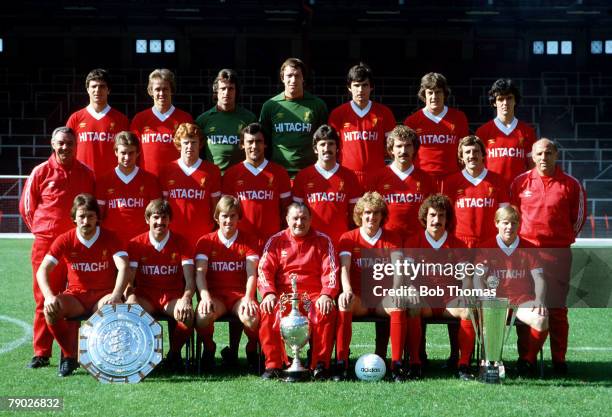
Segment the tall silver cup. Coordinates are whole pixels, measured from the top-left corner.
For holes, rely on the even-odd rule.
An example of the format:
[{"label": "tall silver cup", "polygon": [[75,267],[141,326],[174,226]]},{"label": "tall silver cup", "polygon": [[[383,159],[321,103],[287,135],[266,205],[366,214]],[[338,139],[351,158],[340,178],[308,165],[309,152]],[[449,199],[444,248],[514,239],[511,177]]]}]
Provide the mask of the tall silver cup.
[{"label": "tall silver cup", "polygon": [[306,293],[300,295],[297,290],[297,274],[292,274],[291,279],[292,289],[292,293],[280,295],[280,306],[281,314],[290,307],[289,314],[283,317],[280,322],[281,335],[287,347],[287,350],[291,352],[293,359],[292,363],[289,368],[285,370],[286,382],[296,382],[306,379],[309,375],[309,371],[303,367],[299,358],[300,350],[308,343],[310,336],[310,327],[308,318],[301,313],[299,304],[303,305],[304,310],[308,311],[310,307],[310,301]]},{"label": "tall silver cup", "polygon": [[505,374],[505,369],[502,361],[503,347],[515,319],[515,308],[513,312],[509,327],[507,324],[508,311],[510,304],[507,298],[481,297],[476,300],[476,315],[472,314],[471,317],[476,333],[477,339],[477,344],[480,348],[482,358],[480,362],[479,375],[479,381],[486,383],[500,383]]}]

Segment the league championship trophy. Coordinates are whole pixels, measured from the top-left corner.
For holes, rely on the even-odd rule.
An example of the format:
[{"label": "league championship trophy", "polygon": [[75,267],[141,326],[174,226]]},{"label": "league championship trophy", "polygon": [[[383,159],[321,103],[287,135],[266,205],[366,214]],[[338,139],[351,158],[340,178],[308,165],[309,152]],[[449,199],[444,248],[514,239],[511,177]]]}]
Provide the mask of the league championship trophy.
[{"label": "league championship trophy", "polygon": [[292,273],[291,277],[292,293],[286,294],[282,294],[279,301],[279,306],[281,315],[289,308],[289,304],[291,305],[289,314],[283,317],[280,322],[281,335],[287,347],[292,353],[293,361],[290,367],[285,370],[285,382],[298,382],[306,379],[309,375],[308,369],[304,368],[301,363],[299,357],[300,350],[308,343],[310,335],[310,327],[308,319],[300,310],[300,304],[307,313],[310,309],[310,301],[306,293],[300,295],[297,290],[297,275]]},{"label": "league championship trophy", "polygon": [[470,316],[476,332],[476,343],[481,353],[481,358],[479,370],[479,380],[484,383],[499,384],[505,376],[505,369],[502,360],[503,345],[508,337],[516,316],[516,308],[513,311],[509,326],[506,325],[508,309],[510,306],[508,298],[481,297],[476,300],[476,316],[470,308]]}]

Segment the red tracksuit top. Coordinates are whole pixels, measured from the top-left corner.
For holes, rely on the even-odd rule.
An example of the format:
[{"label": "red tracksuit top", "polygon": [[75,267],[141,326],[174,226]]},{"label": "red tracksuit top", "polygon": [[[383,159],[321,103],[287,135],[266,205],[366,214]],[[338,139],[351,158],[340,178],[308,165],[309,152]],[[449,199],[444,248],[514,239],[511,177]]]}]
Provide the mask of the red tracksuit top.
[{"label": "red tracksuit top", "polygon": [[75,159],[70,167],[64,167],[57,162],[53,153],[48,160],[34,168],[25,184],[19,206],[19,212],[32,233],[38,237],[51,239],[75,227],[71,218],[70,213],[74,198],[81,193],[87,193],[94,194],[94,174],[87,166]]},{"label": "red tracksuit top", "polygon": [[515,179],[511,187],[511,204],[518,206],[522,217],[519,236],[538,247],[551,248],[569,247],[574,241],[584,224],[586,217],[586,192],[577,179],[565,173],[558,166],[553,176],[542,178],[535,168],[522,174]]},{"label": "red tracksuit top", "polygon": [[339,290],[337,257],[331,239],[326,235],[312,229],[303,237],[294,237],[288,228],[273,235],[266,243],[258,269],[258,290],[263,298],[268,294],[273,293],[278,295],[291,292],[291,276],[297,273],[297,286],[298,292],[319,293],[335,298]]}]

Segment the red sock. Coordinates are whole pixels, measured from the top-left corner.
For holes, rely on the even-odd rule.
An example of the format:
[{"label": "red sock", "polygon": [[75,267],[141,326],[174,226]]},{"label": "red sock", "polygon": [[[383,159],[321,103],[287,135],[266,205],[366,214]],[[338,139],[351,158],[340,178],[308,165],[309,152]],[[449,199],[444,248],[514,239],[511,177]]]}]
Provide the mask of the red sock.
[{"label": "red sock", "polygon": [[392,361],[394,362],[401,361],[404,347],[406,332],[406,316],[405,311],[392,311],[390,314],[390,335],[391,341]]},{"label": "red sock", "polygon": [[211,351],[215,349],[215,345],[213,340],[214,328],[214,323],[208,326],[204,327],[196,327],[196,331],[202,339],[204,346],[205,350]]},{"label": "red sock", "polygon": [[352,338],[352,312],[348,311],[338,311],[337,327],[336,332],[336,359],[340,361],[341,360],[348,364],[350,343]]},{"label": "red sock", "polygon": [[535,363],[537,360],[537,356],[544,344],[548,335],[548,330],[539,331],[539,330],[530,327],[529,342],[528,350],[525,356],[525,360],[531,363]]},{"label": "red sock", "polygon": [[473,349],[475,340],[475,332],[471,320],[464,320],[460,320],[460,324],[458,336],[458,342],[459,346],[460,354],[458,365],[463,366],[463,365],[468,366],[469,364]]},{"label": "red sock", "polygon": [[179,352],[183,346],[189,339],[192,335],[193,329],[187,326],[182,322],[177,321],[177,323],[173,333],[172,338],[170,341],[170,351],[175,352]]},{"label": "red sock", "polygon": [[421,317],[407,317],[407,337],[406,342],[408,346],[410,358],[410,364],[420,365],[421,363],[420,355],[421,345],[422,330],[421,321]]},{"label": "red sock", "polygon": [[247,336],[248,340],[246,346],[246,351],[250,352],[255,351],[257,350],[257,346],[259,342],[259,340],[258,329],[253,330],[245,326],[244,331]]},{"label": "red sock", "polygon": [[517,340],[517,344],[518,356],[523,359],[527,356],[529,350],[530,338],[530,333],[529,331],[530,327],[526,325],[516,325]]},{"label": "red sock", "polygon": [[64,357],[77,359],[78,341],[78,337],[74,330],[74,326],[72,322],[69,322],[64,319],[60,319],[54,324],[49,326],[49,330],[54,337],[61,349]]}]

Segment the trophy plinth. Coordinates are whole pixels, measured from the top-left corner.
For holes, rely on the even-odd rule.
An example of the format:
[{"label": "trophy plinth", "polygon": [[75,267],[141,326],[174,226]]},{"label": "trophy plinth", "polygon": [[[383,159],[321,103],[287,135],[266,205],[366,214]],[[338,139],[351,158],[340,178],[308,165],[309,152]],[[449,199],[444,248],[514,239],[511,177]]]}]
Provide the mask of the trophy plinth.
[{"label": "trophy plinth", "polygon": [[291,277],[292,285],[292,293],[280,295],[280,304],[281,314],[288,309],[289,303],[291,307],[289,314],[281,319],[280,324],[281,335],[288,349],[293,356],[293,360],[289,368],[285,370],[285,382],[297,382],[309,379],[309,370],[302,365],[299,356],[300,350],[308,343],[310,336],[310,325],[307,317],[300,312],[300,303],[307,312],[310,307],[310,301],[306,293],[300,295],[297,290],[297,275],[293,274]]}]

